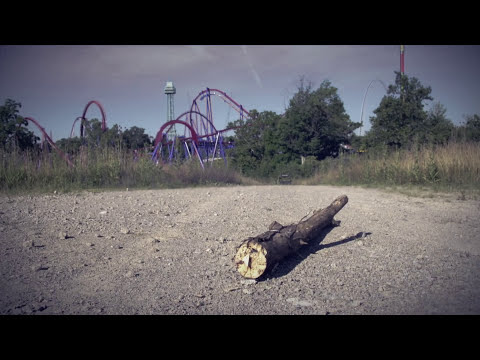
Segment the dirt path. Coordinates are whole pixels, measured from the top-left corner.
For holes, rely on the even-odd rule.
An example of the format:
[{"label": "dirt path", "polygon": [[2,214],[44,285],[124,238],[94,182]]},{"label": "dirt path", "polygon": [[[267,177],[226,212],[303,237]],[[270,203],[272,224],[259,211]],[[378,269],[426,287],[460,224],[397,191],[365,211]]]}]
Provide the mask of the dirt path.
[{"label": "dirt path", "polygon": [[[480,314],[480,201],[458,200],[453,196],[438,198],[422,198],[353,187],[307,186],[251,186],[165,190],[124,191],[33,196],[0,197],[0,314]],[[326,231],[322,237],[275,268],[274,272],[261,281],[244,280],[236,271],[232,260],[236,248],[244,238],[262,233],[274,219],[284,225],[298,221],[315,210],[326,206],[343,193],[349,197],[349,203],[335,216],[342,224]]]}]

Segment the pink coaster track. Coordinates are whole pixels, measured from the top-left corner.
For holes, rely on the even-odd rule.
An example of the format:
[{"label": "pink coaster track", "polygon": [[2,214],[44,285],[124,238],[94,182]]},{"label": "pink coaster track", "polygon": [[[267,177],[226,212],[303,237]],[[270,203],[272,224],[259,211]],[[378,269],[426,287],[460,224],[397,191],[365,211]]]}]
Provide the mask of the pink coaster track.
[{"label": "pink coaster track", "polygon": [[[107,129],[105,112],[103,106],[97,101],[93,100],[88,102],[84,109],[82,116],[76,118],[73,124],[71,132],[70,137],[72,137],[74,132],[74,127],[77,121],[80,119],[82,120],[81,125],[80,132],[82,138],[83,136],[86,117],[86,114],[90,106],[94,104],[99,108],[102,116],[102,131],[105,131]],[[49,143],[52,147],[67,163],[70,167],[74,167],[73,164],[65,153],[57,147],[55,143],[50,137],[42,126],[34,119],[30,117],[25,117],[24,119],[36,125],[42,134],[44,139]]]},{"label": "pink coaster track", "polygon": [[70,134],[70,138],[74,136],[74,128],[78,120],[81,120],[80,131],[80,137],[83,138],[84,136],[84,128],[86,125],[86,114],[89,108],[92,104],[96,105],[99,109],[101,113],[102,117],[102,131],[106,131],[107,127],[106,118],[106,114],[103,107],[100,102],[96,101],[97,100],[93,100],[89,102],[88,102],[84,109],[82,116],[77,117],[74,121],[72,127]]},{"label": "pink coaster track", "polygon": [[41,132],[44,138],[57,152],[68,164],[69,166],[74,167],[73,163],[70,161],[65,153],[59,149],[50,137],[42,126],[34,119],[30,117],[25,117],[24,119],[36,125],[37,127]]}]

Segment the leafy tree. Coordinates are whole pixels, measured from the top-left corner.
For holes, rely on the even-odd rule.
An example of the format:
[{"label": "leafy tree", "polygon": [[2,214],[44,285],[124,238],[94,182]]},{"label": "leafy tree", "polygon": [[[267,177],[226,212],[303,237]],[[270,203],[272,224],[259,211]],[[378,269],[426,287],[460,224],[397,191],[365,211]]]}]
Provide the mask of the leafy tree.
[{"label": "leafy tree", "polygon": [[230,128],[238,127],[235,131],[234,141],[235,145],[229,152],[233,165],[243,173],[247,175],[255,175],[262,166],[262,162],[266,159],[271,158],[276,149],[272,144],[272,138],[274,138],[275,130],[280,118],[276,113],[269,111],[265,111],[261,113],[255,110],[250,110],[250,119],[244,120],[240,119],[229,123],[227,127]]},{"label": "leafy tree", "polygon": [[428,113],[426,120],[426,134],[425,138],[427,142],[435,144],[443,144],[447,143],[451,136],[454,126],[450,119],[446,118],[446,108],[442,104],[438,103],[434,103],[432,107]]},{"label": "leafy tree", "polygon": [[33,148],[38,140],[40,140],[39,137],[35,136],[33,132],[27,129],[28,121],[18,114],[21,104],[10,99],[6,99],[4,106],[0,106],[0,143],[5,150],[11,150],[16,147],[22,150],[29,148]]},{"label": "leafy tree", "polygon": [[117,124],[115,124],[109,128],[108,127],[104,133],[103,131],[101,145],[103,146],[117,147],[124,144],[123,139],[123,133],[121,127]]},{"label": "leafy tree", "polygon": [[302,78],[297,92],[290,101],[289,107],[283,117],[271,111],[260,112],[251,111],[251,118],[246,121],[237,120],[230,126],[243,126],[236,130],[235,147],[232,151],[234,165],[247,175],[257,175],[263,177],[277,175],[281,172],[294,172],[299,175],[304,174],[300,162],[301,156],[315,160],[320,160],[328,156],[337,156],[340,143],[348,141],[354,131],[361,123],[352,123],[334,86],[328,81],[324,81],[317,90],[312,90],[311,83],[306,84]]},{"label": "leafy tree", "polygon": [[144,148],[146,144],[147,146],[150,145],[150,140],[149,136],[145,133],[145,129],[135,126],[131,127],[131,128],[124,131],[122,137],[125,144],[129,149],[135,149]]},{"label": "leafy tree", "polygon": [[375,146],[385,144],[385,145],[398,147],[409,145],[412,141],[425,139],[428,127],[427,119],[428,115],[424,108],[424,101],[434,99],[430,96],[431,92],[431,87],[424,87],[416,77],[411,78],[396,71],[395,85],[390,85],[378,108],[374,110],[375,116],[370,118],[371,128],[367,134],[367,140],[369,144]]},{"label": "leafy tree", "polygon": [[101,146],[101,142],[103,131],[101,127],[101,121],[95,118],[90,120],[84,120],[84,133],[83,131],[84,137],[82,140],[83,144],[90,147]]},{"label": "leafy tree", "polygon": [[82,140],[78,137],[74,137],[72,138],[63,138],[56,141],[56,145],[63,151],[66,153],[74,154],[78,152],[82,144]]},{"label": "leafy tree", "polygon": [[84,132],[85,139],[81,140],[83,144],[93,148],[94,147],[103,147],[107,146],[112,147],[119,146],[122,142],[122,131],[119,125],[116,124],[109,128],[104,131],[102,129],[102,125],[100,120],[95,118],[84,122],[85,127]]},{"label": "leafy tree", "polygon": [[344,142],[349,142],[354,130],[359,127],[360,123],[352,122],[345,110],[344,105],[337,92],[336,88],[327,80],[323,81],[319,88],[313,91],[311,83],[305,84],[302,78],[298,91],[291,100],[285,114],[285,121],[282,121],[279,127],[280,144],[284,146],[286,152],[291,160],[309,156],[313,156],[320,161],[328,156],[334,156],[338,154],[339,145]]},{"label": "leafy tree", "polygon": [[473,115],[467,116],[466,117],[466,123],[465,128],[466,140],[471,141],[480,141],[480,116],[476,114]]}]

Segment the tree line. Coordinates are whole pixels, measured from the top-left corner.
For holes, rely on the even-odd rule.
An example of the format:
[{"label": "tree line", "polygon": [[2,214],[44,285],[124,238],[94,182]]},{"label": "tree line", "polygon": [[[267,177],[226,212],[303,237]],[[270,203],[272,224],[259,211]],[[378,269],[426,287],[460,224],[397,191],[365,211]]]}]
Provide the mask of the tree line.
[{"label": "tree line", "polygon": [[[146,133],[144,128],[133,126],[124,130],[117,123],[103,132],[101,125],[101,121],[97,119],[83,120],[84,130],[84,137],[61,138],[55,144],[65,152],[72,154],[77,153],[82,145],[92,147],[111,147],[120,146],[126,149],[130,149],[134,150],[147,148],[152,145],[152,138]],[[14,151],[35,150],[39,151],[42,145],[49,146],[48,144],[42,144],[40,137],[36,136],[28,127],[28,121],[23,117],[18,114],[22,104],[11,99],[6,99],[5,104],[0,107],[0,145],[4,151]]]},{"label": "tree line", "polygon": [[327,80],[323,81],[319,88],[314,90],[311,83],[301,78],[299,88],[290,101],[285,113],[280,115],[270,111],[259,112],[251,111],[251,117],[245,121],[239,120],[229,124],[230,127],[243,126],[235,131],[234,141],[235,146],[231,151],[233,164],[243,173],[250,176],[268,177],[301,164],[301,158],[321,160],[329,156],[337,156],[340,143],[348,143],[355,129],[359,127],[360,123],[352,122],[345,110],[336,88]]},{"label": "tree line", "polygon": [[280,115],[270,111],[258,112],[253,110],[251,118],[245,121],[238,120],[228,125],[232,127],[246,125],[236,131],[234,139],[235,146],[231,153],[234,166],[246,175],[264,177],[277,176],[285,171],[300,176],[310,176],[321,161],[328,157],[336,157],[344,151],[341,145],[351,145],[356,152],[370,152],[402,149],[409,149],[413,146],[430,144],[441,145],[453,141],[480,141],[480,118],[477,114],[466,116],[464,124],[455,126],[446,116],[447,109],[440,103],[434,101],[428,112],[425,108],[428,101],[433,101],[431,87],[422,85],[419,79],[395,72],[395,82],[389,86],[386,94],[370,118],[371,128],[364,136],[358,136],[353,132],[362,125],[358,122],[353,122],[345,111],[343,102],[338,95],[338,90],[326,79],[317,89],[313,89],[312,84],[302,79],[284,114]]},{"label": "tree line", "polygon": [[[245,175],[259,177],[274,177],[286,171],[301,176],[309,176],[321,160],[331,157],[336,157],[343,151],[341,145],[350,145],[356,150],[362,152],[373,152],[377,150],[408,148],[421,144],[441,145],[453,141],[480,141],[480,117],[476,114],[466,116],[464,124],[456,125],[447,117],[445,106],[433,100],[431,87],[425,86],[416,78],[395,72],[394,84],[389,85],[386,93],[370,118],[371,128],[363,137],[353,133],[362,123],[352,121],[346,112],[337,88],[328,80],[323,81],[318,88],[304,78],[300,79],[296,92],[290,100],[284,114],[267,111],[259,112],[252,109],[250,118],[244,120],[240,119],[229,123],[228,127],[235,128],[234,135],[228,138],[236,145],[228,151],[231,165]],[[145,149],[151,147],[153,138],[145,133],[145,129],[135,126],[123,130],[117,123],[104,132],[98,119],[84,120],[84,138],[62,138],[55,143],[64,151],[71,154],[77,153],[82,145],[97,147],[119,146],[128,149]],[[8,98],[0,109],[0,143],[4,151],[38,149],[40,139],[29,130],[27,121],[19,115],[20,103]],[[432,106],[426,111],[427,102],[432,102]]]},{"label": "tree line", "polygon": [[439,102],[433,102],[429,110],[425,110],[426,102],[434,100],[431,94],[432,90],[430,86],[424,87],[416,77],[411,78],[396,71],[395,83],[389,86],[386,94],[382,99],[379,105],[374,111],[374,116],[370,118],[371,128],[366,134],[364,138],[356,141],[368,149],[384,145],[390,148],[401,148],[410,147],[414,144],[445,144],[450,141],[480,141],[480,119],[477,114],[465,116],[466,123],[456,126],[446,116],[447,108]]},{"label": "tree line", "polygon": [[109,147],[119,147],[131,150],[138,150],[149,149],[152,144],[152,139],[149,135],[145,133],[145,129],[140,127],[134,126],[124,130],[117,123],[103,131],[101,127],[101,121],[95,118],[84,122],[84,137],[62,138],[55,143],[63,150],[71,154],[77,153],[82,145],[92,148],[98,147],[102,148]]}]

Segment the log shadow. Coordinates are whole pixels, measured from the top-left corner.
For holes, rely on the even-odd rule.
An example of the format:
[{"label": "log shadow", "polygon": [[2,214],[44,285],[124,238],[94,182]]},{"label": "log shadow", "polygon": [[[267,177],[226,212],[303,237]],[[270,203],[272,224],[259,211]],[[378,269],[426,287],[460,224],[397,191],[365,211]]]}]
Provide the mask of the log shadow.
[{"label": "log shadow", "polygon": [[355,235],[350,236],[344,239],[327,244],[320,244],[328,234],[335,226],[331,226],[324,229],[318,238],[311,240],[308,245],[306,245],[297,252],[285,258],[278,264],[266,273],[259,277],[256,281],[264,281],[269,279],[278,278],[286,275],[296,267],[300,263],[308,257],[309,255],[314,254],[323,249],[340,245],[359,239],[372,234],[371,232],[359,232]]}]

